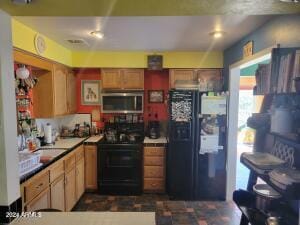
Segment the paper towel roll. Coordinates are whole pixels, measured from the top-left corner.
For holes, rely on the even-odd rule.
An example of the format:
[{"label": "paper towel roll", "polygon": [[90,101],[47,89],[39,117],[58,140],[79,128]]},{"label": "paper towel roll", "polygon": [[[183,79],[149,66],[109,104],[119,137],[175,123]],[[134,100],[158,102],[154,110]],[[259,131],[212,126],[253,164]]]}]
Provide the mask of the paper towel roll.
[{"label": "paper towel roll", "polygon": [[44,133],[45,137],[44,135],[45,143],[47,144],[51,144],[52,142],[52,127],[50,123],[47,123],[45,127],[44,125]]}]

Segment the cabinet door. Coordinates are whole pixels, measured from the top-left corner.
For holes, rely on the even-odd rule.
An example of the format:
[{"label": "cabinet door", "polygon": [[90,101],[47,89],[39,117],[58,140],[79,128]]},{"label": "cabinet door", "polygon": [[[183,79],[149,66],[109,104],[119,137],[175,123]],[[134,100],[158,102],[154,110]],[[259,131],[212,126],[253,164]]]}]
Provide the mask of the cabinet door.
[{"label": "cabinet door", "polygon": [[66,211],[70,211],[74,206],[77,200],[76,195],[76,171],[74,166],[70,171],[65,174],[65,207]]},{"label": "cabinet door", "polygon": [[67,108],[67,68],[63,66],[58,65],[54,65],[54,71],[53,69],[54,77],[54,90],[55,108],[54,106],[55,112],[55,116],[62,115],[66,114],[68,109]]},{"label": "cabinet door", "polygon": [[211,91],[221,91],[222,89],[222,76],[221,69],[200,69],[198,70],[197,71],[197,80],[199,80],[201,89],[201,85],[204,90]]},{"label": "cabinet door", "polygon": [[171,70],[170,71],[170,88],[174,88],[175,86],[175,82],[178,80],[196,80],[196,75],[194,70],[192,69],[173,69]]},{"label": "cabinet door", "polygon": [[76,163],[76,200],[80,200],[79,199],[82,195],[84,193],[85,189],[84,174],[85,174],[84,167],[84,159],[82,159]]},{"label": "cabinet door", "polygon": [[120,89],[121,87],[121,82],[122,84],[121,77],[121,73],[119,69],[102,69],[101,75],[102,77],[102,88],[105,89]]},{"label": "cabinet door", "polygon": [[65,211],[65,194],[64,179],[64,175],[62,175],[54,181],[51,185],[51,208],[56,209],[63,211]]},{"label": "cabinet door", "polygon": [[69,114],[76,113],[77,109],[77,105],[76,98],[77,100],[76,91],[76,77],[73,71],[71,70],[69,70],[67,77],[67,102],[68,112]]},{"label": "cabinet door", "polygon": [[144,70],[142,69],[124,69],[123,71],[122,69],[122,74],[123,88],[126,89],[139,89],[143,90],[144,88]]},{"label": "cabinet door", "polygon": [[31,212],[43,209],[47,209],[50,208],[50,189],[48,188],[42,192],[25,206],[25,211],[27,211]]},{"label": "cabinet door", "polygon": [[86,189],[96,190],[97,188],[97,146],[95,145],[86,145],[85,148],[85,185]]}]

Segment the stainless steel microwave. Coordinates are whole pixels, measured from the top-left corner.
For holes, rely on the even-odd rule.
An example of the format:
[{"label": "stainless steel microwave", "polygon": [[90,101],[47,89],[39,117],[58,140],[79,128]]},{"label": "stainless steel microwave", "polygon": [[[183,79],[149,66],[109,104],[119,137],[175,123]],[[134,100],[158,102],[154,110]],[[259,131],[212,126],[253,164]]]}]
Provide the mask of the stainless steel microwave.
[{"label": "stainless steel microwave", "polygon": [[143,113],[144,101],[144,94],[142,93],[103,93],[101,96],[102,99],[101,110],[104,113]]}]

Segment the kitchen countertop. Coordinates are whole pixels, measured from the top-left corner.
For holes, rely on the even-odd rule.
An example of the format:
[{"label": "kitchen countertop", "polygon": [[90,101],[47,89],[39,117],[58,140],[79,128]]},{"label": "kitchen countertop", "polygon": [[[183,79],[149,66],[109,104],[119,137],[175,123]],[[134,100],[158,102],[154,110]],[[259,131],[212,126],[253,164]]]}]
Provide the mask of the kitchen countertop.
[{"label": "kitchen countertop", "polygon": [[145,137],[144,142],[144,144],[167,144],[168,142],[166,137],[161,137],[157,139],[150,139],[149,137]]},{"label": "kitchen countertop", "polygon": [[17,218],[10,224],[15,225],[29,225],[33,224],[38,225],[51,225],[62,224],[83,225],[81,224],[88,225],[95,225],[93,224],[102,225],[148,225],[156,225],[155,218],[155,212],[70,212],[66,213],[54,212],[42,212],[40,217],[25,217]]},{"label": "kitchen countertop", "polygon": [[40,149],[69,149],[82,143],[86,140],[88,139],[86,138],[69,138],[67,139],[61,139],[57,141],[56,141],[54,145],[44,146],[40,147]]},{"label": "kitchen countertop", "polygon": [[55,144],[50,146],[43,146],[37,150],[54,149],[63,149],[67,150],[63,152],[57,156],[48,161],[44,163],[39,167],[28,173],[20,177],[20,183],[24,182],[53,163],[61,158],[76,148],[80,145],[84,143],[96,143],[102,139],[102,136],[91,136],[93,137],[83,138],[75,138],[61,139],[55,142]]},{"label": "kitchen countertop", "polygon": [[100,141],[103,137],[103,135],[96,135],[98,136],[93,136],[85,140],[84,143],[96,143]]}]

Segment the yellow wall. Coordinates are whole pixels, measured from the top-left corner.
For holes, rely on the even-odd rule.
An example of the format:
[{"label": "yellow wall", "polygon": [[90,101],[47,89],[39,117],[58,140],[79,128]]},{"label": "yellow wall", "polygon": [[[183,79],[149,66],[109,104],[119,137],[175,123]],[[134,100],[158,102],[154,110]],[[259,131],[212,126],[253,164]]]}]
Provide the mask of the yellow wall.
[{"label": "yellow wall", "polygon": [[[147,68],[147,55],[154,53],[150,52],[139,51],[133,52],[119,52],[97,51],[74,51],[73,54],[73,67],[113,67],[142,68]],[[223,68],[223,52],[164,52],[162,53],[157,53],[163,55],[163,64],[164,68]]]},{"label": "yellow wall", "polygon": [[[147,55],[152,54],[152,52],[138,51],[127,52],[107,51],[72,51],[60,45],[54,41],[46,37],[45,38],[47,48],[43,56],[44,57],[72,67],[111,67],[143,68],[147,68]],[[164,52],[162,53],[157,53],[163,55],[163,66],[166,68],[223,68],[223,52]],[[36,31],[24,25],[13,18],[12,22],[13,38],[13,46],[37,54],[34,45],[34,38],[37,33]]]},{"label": "yellow wall", "polygon": [[[34,38],[37,33],[36,31],[24,25],[18,21],[14,19],[12,19],[12,35],[13,43],[14,47],[16,47],[27,51],[32,53],[37,54],[37,53],[34,46]],[[44,54],[42,56],[44,57],[69,66],[72,66],[72,52],[68,49],[62,46],[50,39],[44,36],[46,44],[47,47]]]}]

